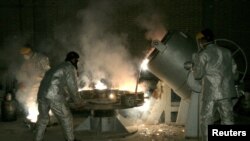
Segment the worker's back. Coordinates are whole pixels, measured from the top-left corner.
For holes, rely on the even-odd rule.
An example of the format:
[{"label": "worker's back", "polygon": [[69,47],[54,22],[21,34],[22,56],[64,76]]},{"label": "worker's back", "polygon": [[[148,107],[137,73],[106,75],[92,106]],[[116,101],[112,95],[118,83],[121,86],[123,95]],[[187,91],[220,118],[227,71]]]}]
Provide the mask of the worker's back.
[{"label": "worker's back", "polygon": [[230,50],[226,49],[227,48],[220,47],[214,44],[210,44],[200,54],[201,60],[204,61],[205,66],[204,73],[203,82],[204,88],[203,92],[204,92],[203,98],[207,99],[210,98],[215,99],[213,100],[218,100],[222,99],[236,96],[236,93],[234,85],[233,63],[233,59]]},{"label": "worker's back", "polygon": [[[75,77],[76,71],[73,65],[69,62],[64,62],[60,64],[59,65],[52,68],[48,71],[46,73],[40,85],[39,91],[38,94],[38,99],[46,98],[51,100],[58,101],[65,101],[66,99],[65,95],[67,90],[70,89],[74,91],[77,91],[77,85],[76,78],[71,78],[74,77]],[[68,83],[72,83],[73,84],[69,86],[72,88],[68,88]],[[73,89],[72,87],[73,85]]]}]

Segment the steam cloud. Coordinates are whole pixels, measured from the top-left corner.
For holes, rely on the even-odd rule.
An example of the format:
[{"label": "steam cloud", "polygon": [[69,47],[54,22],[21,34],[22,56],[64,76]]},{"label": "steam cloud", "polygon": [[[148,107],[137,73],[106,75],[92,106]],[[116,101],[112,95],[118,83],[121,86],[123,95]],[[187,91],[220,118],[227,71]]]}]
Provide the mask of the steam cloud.
[{"label": "steam cloud", "polygon": [[[60,24],[55,27],[52,39],[42,39],[34,49],[46,54],[50,58],[51,66],[63,61],[65,56],[68,51],[74,50],[80,53],[80,59],[79,66],[81,87],[88,87],[93,82],[102,79],[113,87],[121,87],[125,82],[130,84],[123,89],[130,87],[133,91],[135,88],[139,65],[142,61],[144,55],[143,52],[147,50],[148,44],[146,44],[148,40],[161,39],[166,32],[164,24],[164,19],[157,9],[151,5],[156,5],[155,1],[147,0],[136,0],[132,1],[116,0],[101,1],[94,0],[90,0],[88,6],[77,12],[75,22],[71,19]],[[7,51],[17,56],[18,49],[20,48],[20,44],[23,44],[26,39],[20,39],[19,45],[13,45],[12,50],[8,47],[4,50],[4,55]],[[11,67],[14,65],[7,64],[9,72],[11,69],[18,71],[16,66],[20,66],[20,62],[15,59],[11,60],[16,68]],[[4,62],[9,60],[1,58]],[[10,46],[7,43],[5,46]],[[25,94],[23,99],[26,99]],[[1,57],[3,54],[1,51]]]},{"label": "steam cloud", "polygon": [[[116,17],[115,14],[120,10],[121,6],[129,8],[134,4],[141,4],[142,1],[136,1],[133,3],[129,2],[115,1],[102,2],[96,3],[91,3],[88,9],[79,12],[78,15],[82,20],[83,24],[81,29],[82,33],[80,36],[81,48],[82,52],[85,53],[84,62],[84,70],[83,74],[89,76],[83,77],[85,82],[92,81],[96,81],[102,79],[107,79],[112,82],[112,87],[119,87],[129,82],[130,86],[124,86],[127,88],[133,88],[129,90],[134,90],[135,88],[138,70],[139,69],[136,65],[138,58],[132,57],[128,49],[130,44],[128,41],[129,32],[123,32],[121,33],[116,31],[117,26],[114,22],[116,21],[114,17]],[[145,36],[149,40],[157,39],[160,40],[166,32],[162,23],[161,24],[160,16],[154,15],[135,14],[132,19],[132,23],[138,25],[142,28],[144,28],[148,31]],[[123,28],[122,26],[118,26],[118,28]]]},{"label": "steam cloud", "polygon": [[[134,67],[134,63],[127,49],[128,44],[127,41],[127,34],[120,34],[110,31],[109,27],[112,23],[111,17],[107,17],[108,14],[112,15],[113,11],[107,11],[107,6],[111,6],[107,3],[100,3],[97,5],[93,5],[89,8],[80,12],[79,14],[83,21],[88,21],[83,23],[83,28],[81,29],[84,33],[80,36],[81,44],[82,48],[81,49],[85,55],[83,60],[84,62],[84,70],[83,75],[87,75],[84,80],[88,82],[94,81],[95,82],[102,79],[106,79],[111,82],[112,87],[118,87],[129,82],[134,85],[133,90],[135,87],[136,77],[136,68]],[[96,9],[100,9],[97,12]]]}]

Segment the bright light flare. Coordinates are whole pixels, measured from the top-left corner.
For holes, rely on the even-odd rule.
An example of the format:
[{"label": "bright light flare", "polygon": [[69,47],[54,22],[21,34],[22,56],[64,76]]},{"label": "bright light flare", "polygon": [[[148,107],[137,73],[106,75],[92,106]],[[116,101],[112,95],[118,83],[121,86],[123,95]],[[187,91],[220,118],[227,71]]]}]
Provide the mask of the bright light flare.
[{"label": "bright light flare", "polygon": [[148,70],[148,66],[149,58],[148,60],[147,58],[143,60],[141,64],[141,70],[145,71]]},{"label": "bright light flare", "polygon": [[111,93],[110,95],[109,93],[109,99],[113,100],[117,99],[116,98],[115,94]]},{"label": "bright light flare", "polygon": [[[36,123],[37,122],[38,114],[39,116],[38,105],[36,103],[30,104],[32,103],[29,103],[28,112],[28,114],[26,118],[29,120],[31,121],[29,122]],[[53,114],[51,110],[49,112],[50,117],[51,116],[53,115]]]},{"label": "bright light flare", "polygon": [[163,130],[162,129],[158,129],[159,132],[163,132]]},{"label": "bright light flare", "polygon": [[107,86],[99,80],[100,81],[97,81],[96,85],[95,83],[95,88],[101,90],[107,89]]},{"label": "bright light flare", "polygon": [[26,118],[30,120],[31,122],[35,123],[37,121],[37,117],[39,113],[38,110],[37,105],[33,105],[35,104],[31,105],[28,107],[28,116]]}]

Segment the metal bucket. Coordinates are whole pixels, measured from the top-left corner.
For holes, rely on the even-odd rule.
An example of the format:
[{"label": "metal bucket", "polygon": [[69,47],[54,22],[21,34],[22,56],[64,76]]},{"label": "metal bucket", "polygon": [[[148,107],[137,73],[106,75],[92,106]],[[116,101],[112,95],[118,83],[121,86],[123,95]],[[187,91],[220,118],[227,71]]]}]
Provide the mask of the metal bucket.
[{"label": "metal bucket", "polygon": [[192,58],[192,54],[197,50],[196,45],[193,39],[192,39],[183,33],[181,32],[176,31],[172,31],[167,33],[159,45],[156,45],[154,51],[149,55],[148,59],[150,60],[148,64],[148,68],[150,72],[166,83],[169,87],[173,89],[174,92],[182,98],[189,98],[191,94],[191,91],[188,85],[187,86],[187,81],[189,73],[185,68],[184,70],[184,64],[186,61],[190,61]]}]

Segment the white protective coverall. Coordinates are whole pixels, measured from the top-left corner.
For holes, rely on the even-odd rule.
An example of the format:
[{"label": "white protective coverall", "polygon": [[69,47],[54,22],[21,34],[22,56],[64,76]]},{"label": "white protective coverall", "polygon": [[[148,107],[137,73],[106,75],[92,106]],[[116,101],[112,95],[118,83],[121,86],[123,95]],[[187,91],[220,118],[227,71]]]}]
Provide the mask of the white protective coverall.
[{"label": "white protective coverall", "polygon": [[48,57],[40,53],[34,52],[33,52],[32,56],[28,59],[24,61],[22,65],[17,74],[17,80],[19,84],[20,85],[16,95],[17,100],[24,106],[25,112],[29,112],[37,108],[37,106],[36,102],[38,89],[41,81],[46,71],[50,69],[50,65]]},{"label": "white protective coverall", "polygon": [[22,83],[22,82],[26,83],[28,80],[31,81],[30,79],[32,79],[32,82],[29,83],[33,84],[31,83],[40,83],[46,71],[50,69],[50,66],[48,57],[40,53],[34,52],[33,53],[30,59],[25,60],[20,69],[17,76],[18,81]]},{"label": "white protective coverall", "polygon": [[73,119],[69,106],[67,103],[68,96],[69,97],[77,103],[80,103],[80,97],[78,94],[77,76],[75,67],[69,62],[68,61],[62,63],[46,72],[46,73],[43,79],[39,88],[38,96],[37,101],[38,99],[38,107],[39,113],[35,138],[35,141],[41,141],[43,138],[46,127],[49,121],[49,110],[51,110],[58,120],[63,128],[65,137],[67,141],[73,141],[74,139],[73,128]]},{"label": "white protective coverall", "polygon": [[194,64],[193,69],[194,78],[198,80],[202,80],[202,88],[201,93],[202,99],[201,103],[200,122],[201,131],[203,140],[207,140],[207,129],[208,125],[213,124],[218,116],[215,116],[216,112],[218,113],[221,120],[221,124],[229,125],[234,123],[232,98],[237,97],[236,90],[234,84],[235,76],[237,67],[232,57],[231,53],[228,49],[220,47],[215,44],[208,44],[204,50],[197,54],[195,53],[193,56],[193,60]]}]

